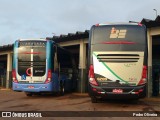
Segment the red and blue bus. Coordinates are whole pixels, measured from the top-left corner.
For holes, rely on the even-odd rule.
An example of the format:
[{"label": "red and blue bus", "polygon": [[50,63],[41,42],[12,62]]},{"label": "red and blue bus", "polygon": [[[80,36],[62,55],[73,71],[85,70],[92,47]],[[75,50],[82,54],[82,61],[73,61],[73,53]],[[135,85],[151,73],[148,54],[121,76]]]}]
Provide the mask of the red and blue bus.
[{"label": "red and blue bus", "polygon": [[88,77],[89,83],[89,94],[91,98],[92,102],[97,102],[98,98],[118,99],[136,99],[140,98],[145,97],[146,93],[147,73],[147,47],[146,28],[144,25],[135,23],[119,24],[99,24],[92,26],[90,31],[89,42],[89,46],[88,53],[89,57],[88,61],[89,65],[89,73]]},{"label": "red and blue bus", "polygon": [[[27,96],[31,96],[34,94],[44,92],[59,92],[64,95],[65,90],[67,91],[68,87],[66,90],[65,87],[65,83],[67,79],[72,79],[70,73],[66,72],[72,70],[72,58],[70,53],[64,49],[58,46],[54,41],[42,39],[21,39],[16,41],[15,40],[14,47],[13,68],[12,72],[12,76],[13,82],[12,87],[14,91],[21,91],[25,92]],[[65,71],[65,74],[64,72],[62,73],[61,71]]]}]

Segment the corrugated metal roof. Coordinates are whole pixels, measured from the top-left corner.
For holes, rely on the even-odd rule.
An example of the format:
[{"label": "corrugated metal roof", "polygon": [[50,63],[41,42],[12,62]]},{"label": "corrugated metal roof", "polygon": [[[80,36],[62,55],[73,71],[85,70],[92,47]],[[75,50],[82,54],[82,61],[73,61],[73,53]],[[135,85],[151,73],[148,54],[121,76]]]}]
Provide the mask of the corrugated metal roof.
[{"label": "corrugated metal roof", "polygon": [[155,20],[145,19],[146,18],[142,19],[141,23],[145,25],[146,25],[147,28],[156,27],[160,26],[160,16],[157,16],[157,18]]},{"label": "corrugated metal roof", "polygon": [[156,22],[160,22],[160,17],[159,14],[155,20]]},{"label": "corrugated metal roof", "polygon": [[0,46],[0,52],[6,51],[13,50],[13,44],[10,44],[6,45]]},{"label": "corrugated metal roof", "polygon": [[68,33],[68,35],[63,35],[63,34],[59,36],[47,37],[46,39],[55,41],[56,43],[68,41],[76,40],[80,39],[89,38],[89,30],[85,30],[84,32],[78,31],[75,33]]},{"label": "corrugated metal roof", "polygon": [[[85,30],[84,32],[78,31],[75,33],[68,33],[67,35],[61,34],[60,36],[46,37],[46,39],[55,41],[57,43],[67,41],[77,40],[80,39],[89,38],[89,30]],[[0,46],[0,52],[4,51],[13,50],[13,44],[10,44],[6,45]]]}]

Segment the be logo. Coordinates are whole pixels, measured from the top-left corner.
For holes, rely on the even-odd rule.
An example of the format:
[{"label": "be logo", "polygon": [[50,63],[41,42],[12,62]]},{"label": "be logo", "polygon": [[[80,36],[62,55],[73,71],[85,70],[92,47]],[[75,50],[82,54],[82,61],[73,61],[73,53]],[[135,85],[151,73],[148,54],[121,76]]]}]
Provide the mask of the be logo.
[{"label": "be logo", "polygon": [[112,27],[110,35],[110,38],[125,38],[127,32],[128,31],[124,29],[118,30],[116,28]]}]

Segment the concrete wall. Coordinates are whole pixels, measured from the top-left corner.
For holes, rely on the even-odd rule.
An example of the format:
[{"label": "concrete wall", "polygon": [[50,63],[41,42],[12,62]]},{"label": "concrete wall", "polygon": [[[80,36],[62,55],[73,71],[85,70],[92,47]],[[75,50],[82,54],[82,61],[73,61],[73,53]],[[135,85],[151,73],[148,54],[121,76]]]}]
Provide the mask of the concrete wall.
[{"label": "concrete wall", "polygon": [[[6,77],[3,78],[6,79],[5,84],[6,89],[7,88],[11,88],[12,82],[12,63],[13,51],[8,51],[6,52],[0,52],[0,56],[3,55],[7,55],[7,64]],[[3,80],[3,82],[4,82],[4,81]],[[4,87],[4,86],[3,85],[3,87]]]}]

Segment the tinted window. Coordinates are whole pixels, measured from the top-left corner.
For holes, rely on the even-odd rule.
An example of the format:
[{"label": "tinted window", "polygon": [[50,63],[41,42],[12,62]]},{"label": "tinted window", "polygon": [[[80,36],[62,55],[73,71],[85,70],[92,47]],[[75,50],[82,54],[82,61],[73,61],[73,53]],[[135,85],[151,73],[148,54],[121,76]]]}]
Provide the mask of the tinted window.
[{"label": "tinted window", "polygon": [[[91,37],[91,42],[93,50],[98,51],[110,50],[115,51],[124,50],[135,51],[143,51],[145,50],[146,40],[146,34],[145,27],[140,26],[136,25],[115,25],[117,26],[111,25],[107,25],[109,26],[104,26],[96,27],[92,29],[93,31]],[[126,42],[129,44],[113,44],[117,42]]]},{"label": "tinted window", "polygon": [[31,61],[31,54],[28,53],[31,52],[31,47],[27,47],[21,46],[23,47],[19,47],[18,50],[18,61],[22,61],[20,62],[25,61]]},{"label": "tinted window", "polygon": [[45,74],[46,68],[46,48],[45,44],[43,44],[44,42],[43,41],[40,45],[40,42],[20,42],[18,49],[18,72],[20,76],[23,75],[30,76],[31,72],[31,67],[33,68],[33,72],[32,75],[35,76],[43,76]]},{"label": "tinted window", "polygon": [[33,54],[33,61],[46,61],[46,48],[44,47],[34,47],[33,50],[36,54]]}]

